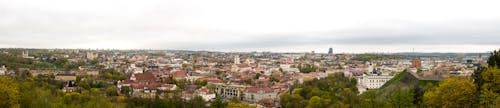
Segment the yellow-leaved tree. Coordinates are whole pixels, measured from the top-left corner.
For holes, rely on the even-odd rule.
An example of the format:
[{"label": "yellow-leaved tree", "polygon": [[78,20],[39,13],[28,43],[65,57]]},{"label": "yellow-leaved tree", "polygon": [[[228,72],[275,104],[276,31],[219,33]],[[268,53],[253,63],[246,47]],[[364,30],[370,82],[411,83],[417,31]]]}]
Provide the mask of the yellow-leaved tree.
[{"label": "yellow-leaved tree", "polygon": [[15,108],[20,107],[20,105],[18,101],[20,97],[17,83],[9,76],[0,76],[0,107],[3,108]]},{"label": "yellow-leaved tree", "polygon": [[435,89],[424,93],[424,102],[426,106],[434,108],[451,108],[468,107],[472,107],[474,99],[475,97],[476,99],[475,91],[476,93],[476,85],[470,80],[472,79],[461,77],[451,77],[439,83],[439,86]]}]

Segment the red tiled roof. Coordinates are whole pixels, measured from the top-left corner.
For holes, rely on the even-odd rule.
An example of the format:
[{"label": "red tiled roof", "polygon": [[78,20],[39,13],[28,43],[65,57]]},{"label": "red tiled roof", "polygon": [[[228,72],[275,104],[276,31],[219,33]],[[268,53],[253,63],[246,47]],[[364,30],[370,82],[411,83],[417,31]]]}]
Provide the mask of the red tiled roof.
[{"label": "red tiled roof", "polygon": [[161,86],[161,84],[160,83],[152,82],[148,85],[147,84],[148,89],[156,89],[156,88]]},{"label": "red tiled roof", "polygon": [[131,80],[126,80],[121,83],[126,84],[130,84],[134,82]]},{"label": "red tiled roof", "polygon": [[143,89],[144,87],[142,84],[138,83],[133,83],[131,84],[132,88],[137,89]]},{"label": "red tiled roof", "polygon": [[174,73],[173,72],[173,77],[176,78],[183,78],[187,77],[187,72],[183,70],[179,70],[181,71],[178,71]]},{"label": "red tiled roof", "polygon": [[141,73],[135,74],[136,80],[155,80],[155,76],[150,72],[144,72],[146,73]]}]

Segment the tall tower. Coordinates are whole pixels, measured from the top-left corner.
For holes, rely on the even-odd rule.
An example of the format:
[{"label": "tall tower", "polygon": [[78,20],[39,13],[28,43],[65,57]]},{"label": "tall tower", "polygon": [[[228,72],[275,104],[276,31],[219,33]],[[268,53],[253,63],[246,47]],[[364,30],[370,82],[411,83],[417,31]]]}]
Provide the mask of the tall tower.
[{"label": "tall tower", "polygon": [[330,47],[328,53],[329,54],[333,54],[333,48]]},{"label": "tall tower", "polygon": [[236,55],[234,59],[234,64],[240,64],[240,59],[238,55]]},{"label": "tall tower", "polygon": [[28,57],[29,56],[29,52],[27,51],[23,51],[22,53],[22,57]]}]

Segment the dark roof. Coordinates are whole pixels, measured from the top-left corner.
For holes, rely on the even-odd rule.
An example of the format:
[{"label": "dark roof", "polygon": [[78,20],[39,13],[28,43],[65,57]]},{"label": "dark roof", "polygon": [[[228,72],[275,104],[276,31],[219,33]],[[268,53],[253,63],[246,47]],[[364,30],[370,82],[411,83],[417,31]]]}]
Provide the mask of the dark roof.
[{"label": "dark roof", "polygon": [[74,74],[56,74],[56,76],[77,76]]}]

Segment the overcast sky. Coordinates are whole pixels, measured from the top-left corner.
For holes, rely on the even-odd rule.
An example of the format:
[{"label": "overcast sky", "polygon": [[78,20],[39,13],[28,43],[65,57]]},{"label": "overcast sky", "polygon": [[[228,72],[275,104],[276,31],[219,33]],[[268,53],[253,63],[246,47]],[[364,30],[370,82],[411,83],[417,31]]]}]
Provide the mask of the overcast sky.
[{"label": "overcast sky", "polygon": [[102,48],[125,49],[175,49],[225,51],[255,51],[296,52],[315,51],[319,53],[326,53],[329,47],[333,47],[336,53],[391,52],[409,52],[413,50],[417,52],[485,52],[500,48],[500,1],[467,0],[469,1],[453,0],[331,0],[320,1],[308,0],[299,1],[287,0],[153,0],[53,0],[0,0],[0,47],[7,48],[19,47],[28,48]]}]

